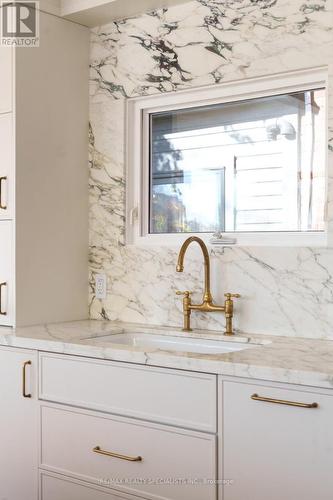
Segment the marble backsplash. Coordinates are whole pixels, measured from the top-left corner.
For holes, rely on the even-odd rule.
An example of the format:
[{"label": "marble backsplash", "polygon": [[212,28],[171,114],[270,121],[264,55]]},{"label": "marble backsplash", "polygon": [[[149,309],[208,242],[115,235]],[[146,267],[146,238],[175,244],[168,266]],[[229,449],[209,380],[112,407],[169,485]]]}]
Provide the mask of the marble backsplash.
[{"label": "marble backsplash", "polygon": [[[128,98],[299,69],[327,65],[333,77],[333,0],[197,0],[169,9],[162,9],[94,29],[91,36],[91,73],[90,96],[91,104],[90,159],[91,174],[90,191],[90,309],[92,318],[178,326],[182,323],[181,300],[174,295],[177,289],[195,290],[194,299],[201,298],[203,278],[202,259],[198,249],[192,248],[187,254],[184,274],[175,273],[177,251],[173,248],[141,248],[125,246],[124,238],[125,220],[125,103]],[[221,302],[225,291],[241,293],[242,298],[237,301],[235,312],[235,327],[243,332],[333,339],[333,248],[234,247],[212,254],[212,289],[216,301]],[[329,217],[332,221],[333,179],[333,92],[330,83],[329,95]],[[193,326],[221,331],[224,327],[224,316],[216,313],[204,315],[193,313]],[[103,271],[109,276],[107,300],[97,300],[94,295],[94,274]]]}]

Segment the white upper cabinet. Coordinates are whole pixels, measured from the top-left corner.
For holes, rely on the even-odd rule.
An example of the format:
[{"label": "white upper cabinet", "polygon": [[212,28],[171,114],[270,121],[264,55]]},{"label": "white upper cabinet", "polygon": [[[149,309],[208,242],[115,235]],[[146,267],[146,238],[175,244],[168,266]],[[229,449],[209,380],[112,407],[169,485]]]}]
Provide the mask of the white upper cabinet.
[{"label": "white upper cabinet", "polygon": [[[13,263],[8,289],[15,292],[12,298],[14,315],[0,315],[0,325],[22,326],[40,323],[84,319],[88,316],[87,290],[88,236],[88,121],[89,29],[44,12],[39,12],[40,47],[16,47],[12,50],[0,46],[0,221],[11,219],[10,243],[0,242],[0,267],[5,270],[9,247]],[[3,295],[7,286],[3,286]]]},{"label": "white upper cabinet", "polygon": [[332,466],[333,462],[333,428],[332,424],[333,406],[333,396],[328,395],[290,389],[243,383],[224,382],[223,406],[224,410],[223,423],[223,476],[224,480],[232,480],[232,484],[226,484],[224,488],[224,500],[280,500],[284,499],[307,500],[331,500],[333,488]]},{"label": "white upper cabinet", "polygon": [[13,227],[11,221],[0,221],[0,325],[10,326],[12,323],[14,314],[13,293],[14,282],[13,263],[12,252],[13,248],[12,243],[13,236],[12,231]]},{"label": "white upper cabinet", "polygon": [[14,170],[13,158],[14,154],[13,143],[13,117],[12,113],[8,113],[4,114],[0,114],[0,191],[0,219],[11,219],[14,214]]},{"label": "white upper cabinet", "polygon": [[13,83],[12,79],[13,73],[13,52],[12,48],[0,46],[0,77],[1,81],[0,88],[0,113],[7,113],[12,111],[12,87]]}]

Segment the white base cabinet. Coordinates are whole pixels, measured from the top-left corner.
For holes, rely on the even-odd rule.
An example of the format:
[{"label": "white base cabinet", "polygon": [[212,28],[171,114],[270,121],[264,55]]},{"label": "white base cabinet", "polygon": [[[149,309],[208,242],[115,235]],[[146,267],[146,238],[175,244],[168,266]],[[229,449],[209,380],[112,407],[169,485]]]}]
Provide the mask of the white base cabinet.
[{"label": "white base cabinet", "polygon": [[125,415],[134,418],[214,433],[216,432],[216,376],[202,373],[196,373],[177,370],[167,370],[162,368],[141,366],[136,364],[120,363],[95,359],[85,359],[75,356],[63,356],[41,353],[39,359],[40,380],[39,393],[40,399],[115,414]]},{"label": "white base cabinet", "polygon": [[0,498],[7,500],[38,500],[38,452],[39,430],[37,391],[37,352],[7,348],[0,348],[0,402],[1,406],[0,417]]},{"label": "white base cabinet", "polygon": [[[93,483],[99,483],[103,480],[115,489],[142,496],[147,499],[184,500],[216,500],[216,486],[212,484],[216,479],[216,439],[214,435],[154,424],[147,422],[84,411],[51,406],[41,406],[41,468],[81,479]],[[61,428],[61,440],[59,433]]]},{"label": "white base cabinet", "polygon": [[113,491],[94,485],[88,485],[85,483],[68,477],[42,472],[40,478],[40,500],[142,500],[142,497],[136,497]]},{"label": "white base cabinet", "polygon": [[[331,500],[333,488],[332,466],[333,462],[333,391],[241,379],[189,372],[48,353],[0,347],[0,394],[1,398],[0,427],[0,499],[11,500],[294,500]],[[198,410],[199,419],[191,418],[184,403],[187,390],[192,394],[190,410],[196,412],[196,404],[204,399],[208,412],[217,413],[218,427],[214,427],[215,420]],[[37,372],[40,397],[37,401]],[[198,400],[195,399],[195,389],[198,383]],[[153,394],[152,401],[147,401],[147,394]],[[204,389],[210,395],[205,401]],[[212,399],[213,392],[216,396],[215,405]],[[173,408],[174,420],[170,417]],[[172,389],[168,394],[168,384]]]},{"label": "white base cabinet", "polygon": [[[224,486],[224,500],[315,500],[332,500],[333,476],[332,472],[333,460],[333,396],[314,391],[310,392],[285,387],[274,387],[258,384],[231,382],[223,382],[223,478],[233,482]],[[317,403],[318,407],[293,406],[294,403],[308,405]]]}]

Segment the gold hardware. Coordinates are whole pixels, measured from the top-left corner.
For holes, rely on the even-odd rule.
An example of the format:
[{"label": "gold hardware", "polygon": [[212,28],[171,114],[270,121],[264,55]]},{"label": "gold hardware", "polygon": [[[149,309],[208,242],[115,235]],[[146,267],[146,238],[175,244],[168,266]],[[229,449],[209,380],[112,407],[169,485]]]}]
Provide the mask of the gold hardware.
[{"label": "gold hardware", "polygon": [[233,317],[233,313],[234,307],[232,298],[239,298],[241,294],[237,294],[225,293],[226,300],[225,301],[225,308],[226,328],[225,335],[234,335],[232,321]]},{"label": "gold hardware", "polygon": [[4,283],[0,283],[0,315],[4,316],[7,315],[7,312],[2,310],[2,304],[1,300],[2,294],[2,288],[8,285],[7,284],[6,282],[2,282]]},{"label": "gold hardware", "polygon": [[5,210],[7,210],[7,205],[4,205],[2,202],[2,183],[7,180],[7,177],[5,176],[1,177],[0,178],[0,209]]},{"label": "gold hardware", "polygon": [[240,297],[240,294],[225,294],[226,298],[225,302],[223,306],[214,304],[210,288],[210,260],[208,250],[203,240],[195,236],[192,236],[185,240],[180,250],[177,263],[176,272],[183,272],[184,268],[184,259],[188,246],[193,242],[198,243],[202,251],[204,259],[204,290],[202,302],[201,304],[192,304],[190,296],[191,292],[175,292],[179,295],[184,294],[183,303],[183,308],[184,322],[183,331],[191,331],[190,322],[190,316],[192,311],[195,310],[203,312],[224,312],[226,319],[226,328],[225,335],[234,335],[232,323],[233,315],[233,297]]},{"label": "gold hardware", "polygon": [[183,291],[185,292],[180,291],[176,291],[177,296],[178,295],[184,295],[183,302],[183,307],[184,325],[182,330],[185,331],[192,331],[191,327],[190,326],[190,322],[191,308],[190,310],[191,300],[190,295],[193,293],[189,291]]},{"label": "gold hardware", "polygon": [[114,452],[110,452],[102,449],[98,446],[97,446],[91,450],[95,453],[106,456],[111,457],[112,457],[132,462],[138,462],[143,460],[141,456],[137,456],[135,457],[119,454]]},{"label": "gold hardware", "polygon": [[188,298],[192,293],[192,292],[185,290],[187,291],[181,291],[177,290],[176,293],[176,295],[183,295]]},{"label": "gold hardware", "polygon": [[314,402],[315,403],[304,403],[285,400],[276,399],[274,398],[262,397],[257,394],[253,394],[251,397],[252,400],[266,402],[276,404],[286,405],[295,407],[308,408],[317,408],[319,407],[318,403]]},{"label": "gold hardware", "polygon": [[25,363],[24,361],[23,368],[22,385],[22,393],[24,398],[31,398],[32,396],[32,395],[26,392],[26,367],[32,364],[32,362],[30,361],[26,361]]}]

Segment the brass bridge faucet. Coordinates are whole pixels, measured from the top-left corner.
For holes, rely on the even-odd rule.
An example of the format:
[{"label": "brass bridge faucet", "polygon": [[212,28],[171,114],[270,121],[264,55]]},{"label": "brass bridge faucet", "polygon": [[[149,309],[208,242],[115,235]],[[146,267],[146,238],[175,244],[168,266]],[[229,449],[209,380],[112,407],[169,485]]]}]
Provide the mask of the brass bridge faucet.
[{"label": "brass bridge faucet", "polygon": [[208,250],[203,240],[195,236],[187,238],[180,250],[176,270],[178,272],[183,272],[184,268],[184,257],[189,245],[193,242],[197,242],[199,245],[202,251],[204,259],[204,290],[203,299],[201,304],[192,304],[190,296],[192,292],[188,291],[176,291],[177,295],[183,295],[183,306],[184,324],[183,331],[192,331],[190,324],[191,311],[194,310],[205,312],[224,312],[226,320],[226,329],[224,335],[234,335],[232,322],[233,318],[233,311],[234,307],[232,298],[240,298],[239,294],[226,293],[225,295],[226,299],[223,306],[214,304],[210,288],[210,260]]}]

